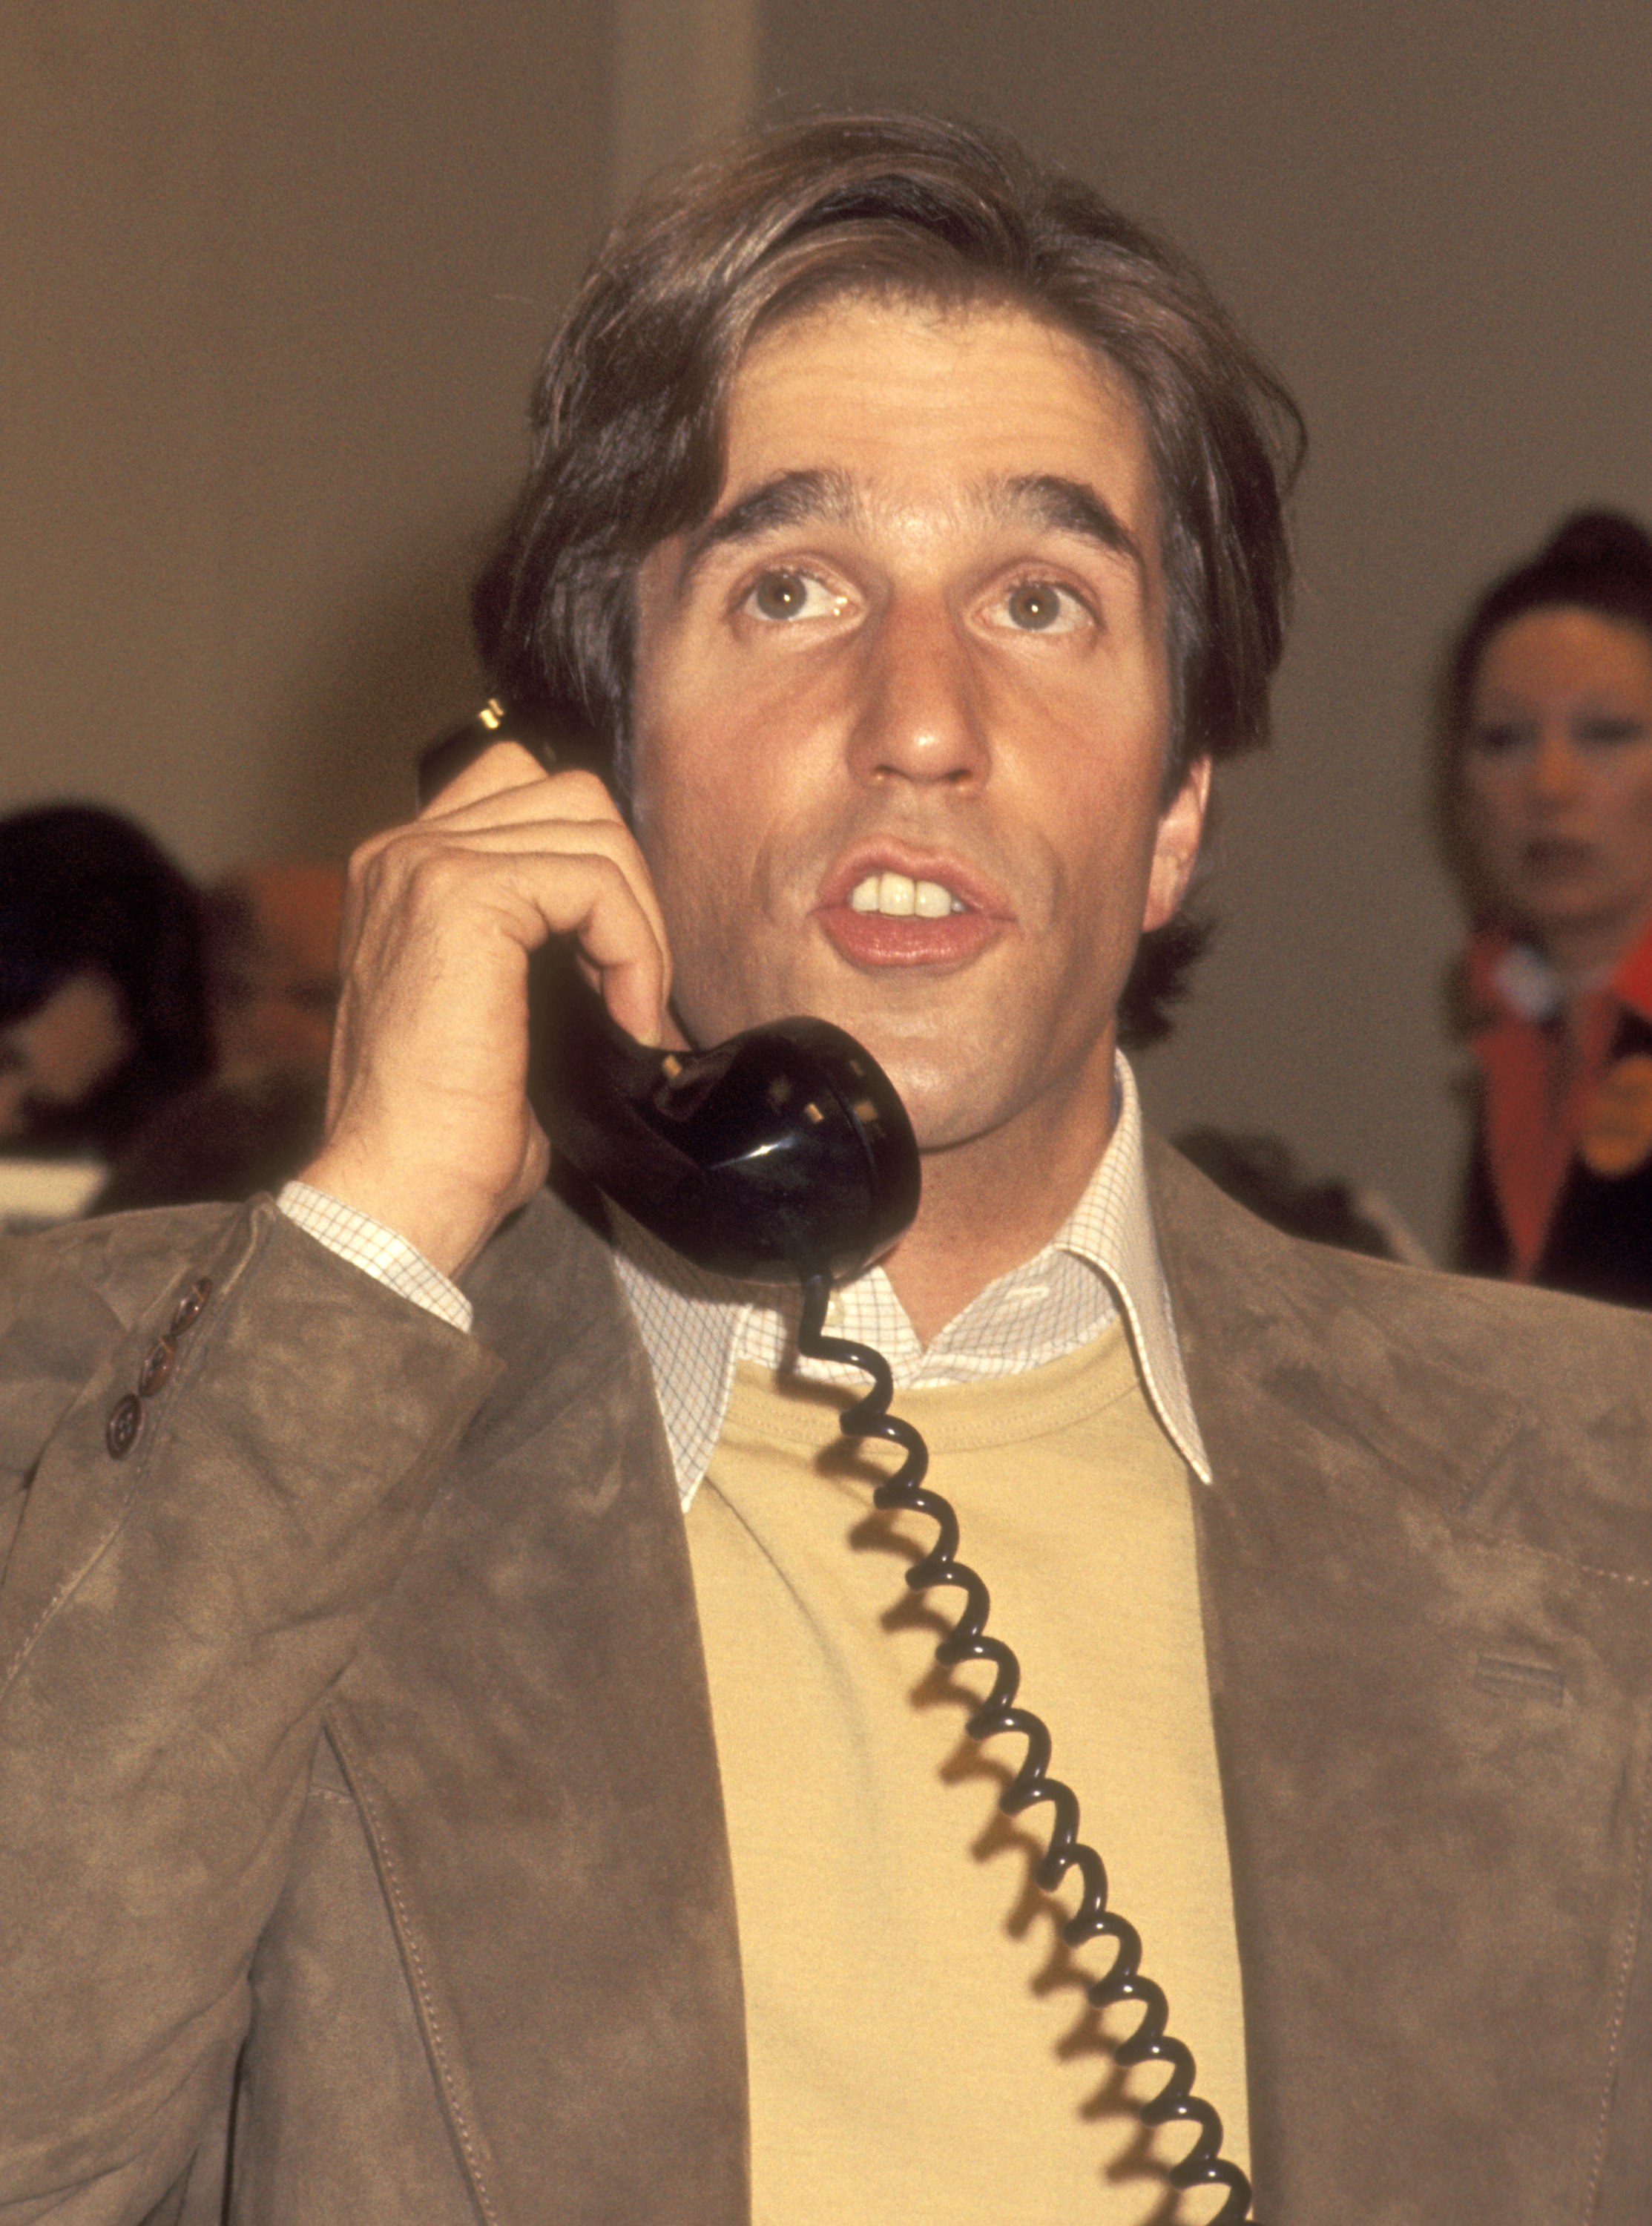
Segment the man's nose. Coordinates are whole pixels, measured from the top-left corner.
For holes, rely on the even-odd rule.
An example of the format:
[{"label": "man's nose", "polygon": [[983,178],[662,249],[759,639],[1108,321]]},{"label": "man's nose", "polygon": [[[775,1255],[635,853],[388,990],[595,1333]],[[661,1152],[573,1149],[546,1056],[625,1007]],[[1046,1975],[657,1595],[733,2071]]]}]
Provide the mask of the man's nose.
[{"label": "man's nose", "polygon": [[980,785],[990,772],[991,757],[982,677],[976,668],[967,638],[946,605],[937,598],[931,601],[893,602],[882,615],[869,644],[850,741],[851,764],[859,779],[872,782],[900,780],[964,787]]}]

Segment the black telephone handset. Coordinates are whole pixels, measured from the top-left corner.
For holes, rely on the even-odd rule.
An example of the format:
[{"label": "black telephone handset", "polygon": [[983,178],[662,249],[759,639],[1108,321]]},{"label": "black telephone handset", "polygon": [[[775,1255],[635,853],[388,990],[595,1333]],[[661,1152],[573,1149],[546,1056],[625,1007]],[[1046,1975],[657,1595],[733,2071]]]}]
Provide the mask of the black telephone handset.
[{"label": "black telephone handset", "polygon": [[[555,938],[531,961],[529,1100],[556,1151],[626,1212],[696,1264],[742,1280],[848,1279],[884,1252],[912,1222],[919,1200],[919,1161],[912,1127],[896,1090],[874,1059],[843,1030],[819,1019],[797,1017],[742,1034],[702,1053],[651,1052],[620,1029],[581,973],[567,938]],[[419,760],[418,797],[423,806],[500,734],[505,711],[493,699],[474,719],[438,739]],[[512,721],[508,732],[550,767],[554,747]]]},{"label": "black telephone handset", "polygon": [[[910,1588],[961,1590],[965,1604],[935,1657],[944,1666],[977,1660],[993,1668],[993,1691],[965,1725],[976,1741],[1008,1733],[1026,1739],[1026,1756],[998,1804],[1009,1816],[1046,1803],[1053,1810],[1050,1841],[1035,1875],[1048,1892],[1076,1869],[1083,1886],[1078,1910],[1062,1927],[1070,1945],[1104,1937],[1116,1950],[1110,1970],[1087,1990],[1095,2007],[1130,2001],[1145,2013],[1136,2030],[1113,2051],[1120,2064],[1154,2062],[1169,2069],[1168,2083],[1137,2109],[1145,2124],[1185,2123],[1198,2129],[1194,2146],[1166,2175],[1174,2187],[1225,2186],[1228,2197],[1208,2226],[1236,2226],[1251,2216],[1249,2178],[1220,2153],[1223,2127],[1215,2108],[1192,2091],[1197,2071],[1191,2051],[1168,2032],[1164,1992],[1142,1972],[1141,1936],[1111,1907],[1102,1858],[1078,1837],[1079,1806],[1072,1790],[1051,1774],[1048,1727],[1018,1699],[1020,1668],[1008,1645],[985,1630],[990,1602],[985,1582],[957,1557],[958,1521],[950,1504],[925,1483],[928,1452],[915,1428],[890,1414],[893,1374],[880,1353],[823,1331],[829,1288],[871,1263],[912,1222],[919,1198],[916,1140],[896,1091],[870,1055],[842,1030],[816,1019],[791,1019],[696,1053],[651,1053],[619,1028],[581,972],[567,938],[554,938],[530,963],[530,1100],[555,1148],[626,1212],[698,1264],[746,1280],[800,1279],[804,1294],[797,1345],[804,1355],[851,1364],[873,1377],[873,1390],[839,1418],[848,1438],[883,1437],[905,1449],[903,1466],[874,1489],[875,1505],[924,1515],[937,1526],[935,1544],[905,1574]],[[473,720],[439,738],[419,759],[418,800],[427,803],[505,729],[550,767],[556,750],[518,724],[495,698]]]}]

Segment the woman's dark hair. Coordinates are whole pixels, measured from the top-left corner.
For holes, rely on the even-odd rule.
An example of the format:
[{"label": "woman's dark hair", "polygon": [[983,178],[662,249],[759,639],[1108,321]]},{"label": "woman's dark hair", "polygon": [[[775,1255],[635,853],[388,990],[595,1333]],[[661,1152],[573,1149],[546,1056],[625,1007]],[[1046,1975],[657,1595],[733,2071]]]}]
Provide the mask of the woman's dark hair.
[{"label": "woman's dark hair", "polygon": [[90,1143],[111,1152],[162,1101],[202,1078],[212,1067],[213,1049],[200,901],[192,885],[147,834],[117,813],[88,805],[38,806],[0,821],[0,1025],[28,1017],[73,976],[95,972],[109,977],[119,992],[136,1046],[120,1070],[89,1101],[41,1117],[36,1132],[57,1141]]},{"label": "woman's dark hair", "polygon": [[[627,785],[635,572],[651,548],[709,516],[721,482],[727,402],[738,366],[758,333],[822,302],[851,295],[1018,308],[1074,336],[1135,393],[1157,480],[1174,715],[1166,798],[1197,757],[1231,755],[1267,738],[1268,684],[1282,648],[1291,576],[1284,500],[1303,448],[1296,406],[1191,264],[1074,179],[1037,165],[1007,137],[978,127],[926,117],[863,115],[811,119],[753,135],[658,183],[609,234],[549,351],[534,393],[532,461],[505,539],[476,587],[473,609],[484,664],[518,714],[554,731],[585,728],[599,736],[598,762],[623,795]],[[1131,1029],[1137,1042],[1161,1033],[1171,986]]]},{"label": "woman's dark hair", "polygon": [[1433,805],[1436,832],[1443,854],[1473,920],[1489,925],[1497,915],[1473,846],[1465,830],[1460,807],[1460,778],[1480,664],[1491,640],[1505,626],[1532,611],[1576,607],[1618,624],[1636,625],[1652,639],[1652,539],[1634,518],[1618,512],[1594,510],[1574,512],[1560,523],[1538,552],[1501,576],[1484,590],[1449,644],[1435,694],[1433,721]]},{"label": "woman's dark hair", "polygon": [[1575,512],[1561,523],[1539,552],[1496,580],[1477,602],[1452,646],[1445,684],[1444,722],[1447,744],[1453,764],[1467,737],[1473,690],[1482,656],[1493,636],[1511,621],[1534,610],[1562,607],[1579,608],[1615,622],[1637,625],[1652,639],[1652,537],[1631,518],[1618,512],[1600,510]]}]

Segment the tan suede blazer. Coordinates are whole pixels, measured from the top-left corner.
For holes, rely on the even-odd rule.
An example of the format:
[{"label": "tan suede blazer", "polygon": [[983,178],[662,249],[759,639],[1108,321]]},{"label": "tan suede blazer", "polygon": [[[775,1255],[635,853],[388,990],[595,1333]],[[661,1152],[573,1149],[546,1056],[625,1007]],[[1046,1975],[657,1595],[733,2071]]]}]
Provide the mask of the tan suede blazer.
[{"label": "tan suede blazer", "polygon": [[[4,1248],[0,1270],[0,2223],[416,2226],[737,2226],[746,2215],[743,2041],[732,1897],[683,1533],[646,1368],[600,1241],[548,1198],[500,1235],[473,1278],[478,1337],[464,1339],[342,1266],[264,1206],[134,1217]],[[1262,1228],[1161,1148],[1151,1166],[1162,1245],[1216,1485],[1196,1491],[1207,1636],[1244,1971],[1258,2216],[1270,2226],[1642,2226],[1652,2212],[1652,1946],[1641,1937],[1652,1789],[1652,1323],[1573,1302],[1423,1275],[1298,1244]]]}]

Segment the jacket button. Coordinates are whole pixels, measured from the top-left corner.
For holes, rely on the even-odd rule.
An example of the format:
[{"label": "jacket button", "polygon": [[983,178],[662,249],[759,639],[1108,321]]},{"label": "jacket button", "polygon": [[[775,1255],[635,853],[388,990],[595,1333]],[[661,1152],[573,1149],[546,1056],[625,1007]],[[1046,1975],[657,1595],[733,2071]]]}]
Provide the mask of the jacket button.
[{"label": "jacket button", "polygon": [[113,1408],[108,1418],[105,1434],[108,1451],[117,1460],[125,1457],[136,1442],[142,1428],[143,1411],[141,1401],[136,1394],[127,1393]]},{"label": "jacket button", "polygon": [[152,1397],[163,1387],[172,1373],[175,1357],[175,1348],[170,1338],[162,1338],[144,1358],[138,1379],[137,1389],[139,1396],[145,1399]]},{"label": "jacket button", "polygon": [[180,1299],[172,1319],[168,1334],[175,1339],[181,1336],[192,1327],[203,1312],[213,1287],[210,1278],[200,1278]]}]

